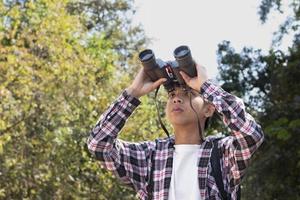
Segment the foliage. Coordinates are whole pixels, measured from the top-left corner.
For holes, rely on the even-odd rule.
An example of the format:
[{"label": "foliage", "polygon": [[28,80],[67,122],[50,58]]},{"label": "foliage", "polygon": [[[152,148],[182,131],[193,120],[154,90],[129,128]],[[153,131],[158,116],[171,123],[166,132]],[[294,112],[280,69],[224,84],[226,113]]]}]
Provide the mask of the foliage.
[{"label": "foliage", "polygon": [[[115,178],[108,172],[102,169],[86,149],[86,141],[89,131],[95,123],[100,115],[128,84],[129,76],[124,75],[124,71],[120,71],[118,66],[124,55],[118,44],[126,40],[138,49],[143,44],[143,40],[134,39],[135,34],[141,34],[138,27],[129,27],[129,18],[122,18],[123,10],[118,7],[109,7],[110,2],[104,1],[102,6],[108,6],[99,13],[113,16],[98,23],[99,27],[114,18],[119,18],[118,26],[125,24],[129,28],[134,29],[136,33],[129,35],[125,30],[118,30],[118,35],[107,35],[105,31],[90,30],[84,22],[89,21],[88,13],[71,13],[70,6],[75,1],[61,0],[54,1],[42,0],[40,1],[1,1],[0,6],[0,152],[0,199],[120,199],[133,199],[134,193],[131,189],[121,186]],[[137,115],[137,123],[144,123],[148,127],[151,122],[139,122],[138,116],[155,113],[152,107],[142,107]],[[127,1],[117,1],[121,4],[128,4],[125,10],[133,9]],[[130,121],[129,127],[136,128]],[[85,9],[95,5],[86,5]],[[137,135],[136,139],[140,139],[142,135]],[[109,27],[104,27],[107,32]]]},{"label": "foliage", "polygon": [[287,11],[285,7],[287,7],[291,10],[291,14],[288,15],[283,23],[279,26],[278,30],[274,35],[273,42],[273,46],[279,46],[284,36],[288,34],[294,34],[295,36],[295,40],[299,41],[300,37],[299,30],[300,26],[299,22],[300,18],[300,1],[298,0],[287,1],[277,0],[262,0],[261,3],[258,14],[259,14],[261,22],[264,23],[266,22],[271,11],[274,10],[280,13],[288,12]]},{"label": "foliage", "polygon": [[[219,45],[218,56],[220,74],[219,78],[223,85],[223,89],[241,96],[249,107],[249,111],[254,114],[262,126],[266,136],[266,140],[251,166],[242,187],[243,199],[300,199],[300,182],[299,178],[300,166],[299,162],[300,158],[298,142],[300,138],[300,125],[299,121],[300,117],[300,95],[299,91],[300,85],[299,79],[300,71],[300,48],[299,35],[295,34],[293,43],[288,52],[283,52],[279,50],[271,49],[267,55],[263,55],[261,51],[246,47],[239,53],[236,53],[227,40]],[[272,7],[280,7],[281,1],[267,1],[262,1],[261,8],[265,9],[261,14],[262,19],[265,20],[267,15]],[[294,1],[291,5],[295,6],[295,17],[292,22],[294,24],[299,24],[299,1]]]},{"label": "foliage", "polygon": [[[137,62],[137,53],[147,41],[141,28],[131,26],[131,17],[134,13],[133,0],[97,1],[64,0],[48,1],[5,0],[0,2],[0,199],[121,199],[134,199],[135,191],[123,186],[108,172],[101,167],[90,155],[86,147],[86,140],[91,129],[99,116],[130,82],[140,67]],[[266,134],[266,141],[253,164],[243,185],[243,196],[247,199],[299,199],[300,150],[298,146],[300,125],[299,116],[299,71],[300,43],[299,34],[295,34],[294,44],[287,53],[272,49],[268,55],[263,55],[260,50],[245,47],[241,53],[236,53],[227,41],[219,45],[218,57],[220,66],[220,78],[223,82],[224,89],[244,98],[251,112],[261,123]],[[121,138],[132,141],[151,140],[157,137],[165,137],[164,131],[160,130],[153,98],[154,94],[142,98],[142,104],[130,119],[121,133]],[[274,8],[280,11],[282,0],[262,0],[261,13],[262,21],[266,20],[269,12]],[[291,26],[282,26],[287,30],[297,31],[299,27],[299,1],[292,1],[291,6],[295,13],[289,20]],[[159,96],[160,113],[163,117],[164,94],[161,90]],[[283,31],[278,34],[283,35],[290,31]]]},{"label": "foliage", "polygon": [[[134,27],[131,24],[131,20],[127,17],[132,15],[136,12],[133,8],[133,0],[118,0],[110,1],[88,0],[78,0],[69,2],[67,8],[69,12],[75,15],[82,15],[87,16],[81,20],[83,25],[91,32],[95,32],[99,33],[103,36],[105,40],[110,40],[112,44],[111,48],[119,52],[119,57],[118,61],[122,67],[126,67],[126,62],[129,58],[133,58],[137,51],[143,46],[146,41],[144,33],[142,29],[138,26]],[[119,68],[120,71],[124,68]]]}]

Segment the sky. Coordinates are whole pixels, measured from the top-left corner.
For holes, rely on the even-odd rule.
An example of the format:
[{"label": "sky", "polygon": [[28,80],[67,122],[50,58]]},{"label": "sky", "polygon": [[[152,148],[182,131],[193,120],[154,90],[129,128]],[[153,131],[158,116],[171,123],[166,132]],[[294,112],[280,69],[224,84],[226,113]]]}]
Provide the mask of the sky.
[{"label": "sky", "polygon": [[[145,31],[146,36],[152,39],[151,44],[147,47],[154,51],[156,58],[160,58],[164,60],[174,60],[173,53],[174,49],[181,45],[188,45],[191,50],[192,55],[196,62],[206,67],[208,74],[210,78],[215,78],[217,74],[217,59],[216,52],[219,44],[224,40],[228,40],[238,53],[244,46],[262,49],[266,53],[271,47],[273,33],[284,20],[286,16],[272,12],[267,23],[262,24],[259,19],[258,10],[261,0],[171,0],[135,0],[135,6],[137,11],[133,19],[133,24],[140,24]],[[288,45],[291,43],[291,38],[285,38],[281,47],[282,50],[286,50]]]}]

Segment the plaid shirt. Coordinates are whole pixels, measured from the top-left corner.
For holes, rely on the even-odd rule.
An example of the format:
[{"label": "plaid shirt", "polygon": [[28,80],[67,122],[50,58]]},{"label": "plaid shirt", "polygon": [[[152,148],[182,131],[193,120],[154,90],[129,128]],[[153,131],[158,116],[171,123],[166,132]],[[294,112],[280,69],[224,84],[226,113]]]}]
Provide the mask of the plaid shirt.
[{"label": "plaid shirt", "polygon": [[[141,199],[167,200],[171,180],[173,159],[174,145],[175,141],[173,136],[169,138],[135,143],[123,141],[117,138],[118,134],[124,125],[126,121],[140,103],[139,100],[129,95],[124,91],[116,101],[110,106],[106,112],[101,115],[100,119],[92,130],[87,142],[90,151],[103,165],[107,169],[112,171],[125,183],[133,187],[137,193],[137,196]],[[218,140],[218,145],[219,151],[223,153],[220,161],[222,172],[222,177],[225,190],[231,194],[231,199],[236,199],[236,192],[247,167],[251,157],[263,141],[264,136],[260,126],[254,120],[252,116],[245,111],[244,105],[242,100],[232,95],[210,81],[206,81],[201,87],[200,94],[205,99],[213,103],[217,111],[222,114],[224,123],[231,129],[231,135]],[[198,180],[201,199],[222,199],[213,176],[210,161],[212,146],[212,140],[216,137],[207,137],[200,146],[198,169]]]}]

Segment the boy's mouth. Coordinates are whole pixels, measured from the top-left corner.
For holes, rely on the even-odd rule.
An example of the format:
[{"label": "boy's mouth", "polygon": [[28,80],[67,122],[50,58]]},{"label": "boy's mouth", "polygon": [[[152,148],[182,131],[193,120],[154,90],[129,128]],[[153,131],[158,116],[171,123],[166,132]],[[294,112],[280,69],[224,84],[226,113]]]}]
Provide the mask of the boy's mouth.
[{"label": "boy's mouth", "polygon": [[184,110],[183,109],[179,107],[176,107],[172,109],[172,112],[183,112]]}]

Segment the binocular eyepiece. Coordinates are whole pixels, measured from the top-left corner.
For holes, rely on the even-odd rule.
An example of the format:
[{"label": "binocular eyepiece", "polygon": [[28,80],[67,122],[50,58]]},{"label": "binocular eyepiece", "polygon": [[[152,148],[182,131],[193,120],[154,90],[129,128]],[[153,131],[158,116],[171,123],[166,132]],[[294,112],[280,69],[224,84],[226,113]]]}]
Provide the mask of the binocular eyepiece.
[{"label": "binocular eyepiece", "polygon": [[173,61],[169,61],[165,62],[160,59],[156,59],[154,54],[151,49],[146,49],[139,53],[139,59],[143,66],[146,74],[153,82],[161,78],[165,78],[168,80],[163,84],[165,89],[169,92],[175,89],[175,87],[187,87],[182,77],[179,72],[182,71],[189,75],[191,77],[197,76],[196,64],[192,57],[191,52],[188,46],[179,46],[174,50],[173,55],[176,59]]}]

